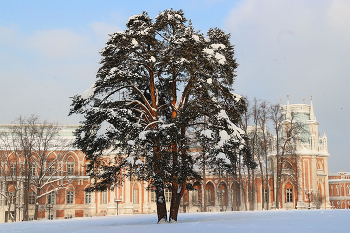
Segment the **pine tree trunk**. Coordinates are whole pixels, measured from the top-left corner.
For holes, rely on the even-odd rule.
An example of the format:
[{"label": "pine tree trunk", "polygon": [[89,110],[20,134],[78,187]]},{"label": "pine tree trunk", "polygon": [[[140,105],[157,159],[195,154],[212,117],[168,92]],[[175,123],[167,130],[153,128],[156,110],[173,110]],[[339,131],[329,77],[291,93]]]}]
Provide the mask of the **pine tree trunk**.
[{"label": "pine tree trunk", "polygon": [[163,185],[157,185],[156,183],[156,194],[157,202],[156,200],[157,208],[158,223],[165,222],[167,221],[167,213],[166,204],[164,196],[164,190]]},{"label": "pine tree trunk", "polygon": [[156,195],[157,214],[158,216],[158,223],[167,221],[167,212],[165,198],[164,191],[163,170],[160,168],[162,167],[161,160],[161,153],[159,149],[159,147],[154,147],[154,171],[156,175],[155,185],[156,191],[155,189]]},{"label": "pine tree trunk", "polygon": [[170,222],[175,221],[177,221],[178,214],[180,203],[180,201],[184,193],[186,186],[186,182],[185,182],[181,185],[181,189],[179,193],[178,191],[179,185],[175,183],[173,183],[172,190],[172,197],[170,209],[170,213],[169,220]]}]

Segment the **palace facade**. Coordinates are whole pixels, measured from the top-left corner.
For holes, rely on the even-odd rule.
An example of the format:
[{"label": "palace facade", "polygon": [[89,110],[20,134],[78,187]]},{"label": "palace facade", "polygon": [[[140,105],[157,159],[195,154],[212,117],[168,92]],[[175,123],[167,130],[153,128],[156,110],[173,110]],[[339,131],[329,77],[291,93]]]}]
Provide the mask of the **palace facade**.
[{"label": "palace facade", "polygon": [[336,174],[330,174],[329,177],[330,201],[333,208],[340,209],[350,209],[350,174],[349,172],[345,172],[341,171],[343,172],[339,172]]},{"label": "palace facade", "polygon": [[[288,157],[282,165],[281,182],[279,196],[279,208],[286,209],[325,208],[348,208],[350,204],[350,176],[346,173],[340,173],[336,176],[328,176],[328,160],[329,156],[326,133],[321,136],[318,130],[319,124],[314,113],[312,98],[310,105],[304,104],[296,104],[290,105],[288,100],[287,105],[281,106],[281,113],[284,118],[283,127],[293,118],[297,121],[304,123],[304,130],[293,141],[293,155]],[[38,219],[57,219],[124,214],[147,214],[156,212],[155,192],[147,187],[147,183],[129,178],[124,178],[123,184],[112,190],[89,192],[83,190],[90,185],[90,179],[86,172],[85,167],[87,163],[85,156],[82,152],[72,148],[64,152],[64,158],[60,164],[63,170],[59,175],[68,174],[65,189],[61,189],[44,196],[39,199],[38,203],[29,203],[29,219],[33,219],[35,205],[39,205]],[[204,179],[193,183],[194,190],[186,191],[180,205],[180,212],[221,211],[244,210],[263,210],[262,195],[270,202],[268,209],[277,208],[275,203],[277,175],[276,152],[277,139],[276,134],[271,136],[269,147],[269,165],[268,169],[269,177],[264,189],[261,185],[261,177],[257,175],[254,182],[256,186],[253,203],[245,205],[243,204],[237,210],[237,197],[242,204],[247,196],[241,193],[237,196],[235,191],[235,183],[233,178],[214,175],[207,171]],[[21,221],[23,217],[23,189],[18,191],[11,201],[15,205],[7,206],[4,197],[0,195],[0,222],[10,221],[6,216],[6,212],[16,213],[16,221]],[[1,190],[5,191],[6,184],[8,192],[13,192],[14,186],[20,187],[19,181],[9,182],[5,182],[2,174],[1,179]],[[61,133],[61,137],[73,138],[73,131],[77,126],[66,126]],[[61,181],[44,186],[43,192],[52,190],[58,187]],[[168,204],[171,199],[171,190],[165,190],[165,198]],[[110,154],[111,159],[114,154]]]}]

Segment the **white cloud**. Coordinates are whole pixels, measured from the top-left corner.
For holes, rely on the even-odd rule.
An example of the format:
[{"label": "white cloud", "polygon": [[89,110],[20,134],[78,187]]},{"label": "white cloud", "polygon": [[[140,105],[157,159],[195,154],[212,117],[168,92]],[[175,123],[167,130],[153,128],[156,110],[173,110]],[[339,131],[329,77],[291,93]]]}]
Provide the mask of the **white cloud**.
[{"label": "white cloud", "polygon": [[[310,99],[310,95],[314,95],[315,112],[320,123],[320,130],[325,129],[328,136],[332,134],[338,135],[336,139],[329,138],[330,144],[330,153],[339,154],[346,153],[341,144],[347,136],[350,126],[347,122],[347,117],[350,113],[350,109],[341,108],[341,106],[348,106],[350,79],[350,71],[349,67],[350,57],[350,29],[349,25],[350,19],[350,2],[345,0],[297,0],[293,1],[285,0],[241,0],[232,11],[226,22],[226,30],[232,34],[232,41],[235,46],[237,60],[239,64],[235,86],[236,92],[270,101],[274,103],[278,102],[280,98],[286,99],[286,95],[290,93],[291,103],[302,103],[303,98]],[[336,144],[333,140],[339,141]]]},{"label": "white cloud", "polygon": [[17,25],[8,26],[0,25],[0,76],[1,80],[0,91],[0,108],[3,109],[2,114],[2,123],[9,123],[21,114],[25,116],[35,113],[39,115],[43,119],[47,119],[51,121],[58,121],[63,124],[77,124],[79,120],[79,116],[67,117],[71,102],[69,97],[82,92],[90,86],[95,80],[95,76],[99,66],[100,56],[99,52],[104,45],[108,37],[107,33],[113,33],[114,27],[101,23],[96,23],[91,27],[87,27],[87,29],[82,31],[77,31],[69,28],[44,30],[37,31],[27,34],[15,26]]},{"label": "white cloud", "polygon": [[53,29],[55,30],[39,31],[36,32],[28,38],[28,42],[27,47],[35,50],[40,52],[44,56],[51,59],[66,58],[75,58],[85,56],[93,51],[94,46],[92,46],[91,39],[87,36],[76,33],[69,29]]}]

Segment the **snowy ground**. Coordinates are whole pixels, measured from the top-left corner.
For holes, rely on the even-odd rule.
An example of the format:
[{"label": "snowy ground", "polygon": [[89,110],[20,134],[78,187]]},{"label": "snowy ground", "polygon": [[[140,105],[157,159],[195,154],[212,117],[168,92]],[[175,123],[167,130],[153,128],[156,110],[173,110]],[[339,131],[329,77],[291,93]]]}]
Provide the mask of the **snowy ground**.
[{"label": "snowy ground", "polygon": [[269,232],[291,232],[295,233],[304,232],[310,233],[315,232],[350,232],[350,210],[291,210],[287,211],[265,211],[243,212],[195,213],[179,214],[179,223],[167,224],[156,224],[156,215],[126,215],[112,216],[70,219],[64,220],[40,221],[36,221],[0,224],[0,233],[19,232],[52,233],[71,232],[80,232],[84,233],[99,232],[111,232],[146,233],[150,232],[154,233],[159,232],[175,233],[196,232],[204,233],[208,232],[212,233],[225,232],[239,232],[243,233],[254,232],[262,233]]}]

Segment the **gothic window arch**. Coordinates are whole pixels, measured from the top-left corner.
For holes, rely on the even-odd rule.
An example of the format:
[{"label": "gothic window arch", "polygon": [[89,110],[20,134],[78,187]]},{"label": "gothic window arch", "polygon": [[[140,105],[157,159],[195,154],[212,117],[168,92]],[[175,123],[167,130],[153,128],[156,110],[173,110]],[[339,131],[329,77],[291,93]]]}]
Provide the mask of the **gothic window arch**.
[{"label": "gothic window arch", "polygon": [[65,163],[66,175],[68,176],[72,176],[76,174],[77,172],[77,163],[78,159],[77,155],[73,152],[68,152],[66,155]]},{"label": "gothic window arch", "polygon": [[206,201],[208,206],[214,206],[215,204],[215,189],[213,183],[209,181],[206,185],[206,190],[205,195]]}]

